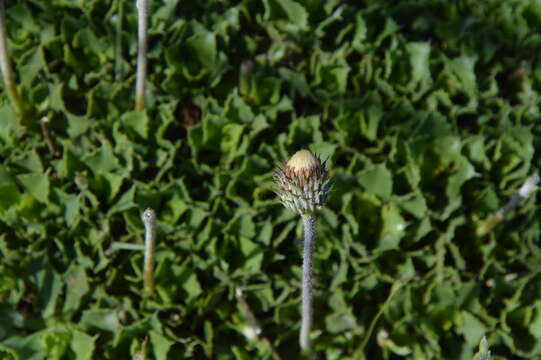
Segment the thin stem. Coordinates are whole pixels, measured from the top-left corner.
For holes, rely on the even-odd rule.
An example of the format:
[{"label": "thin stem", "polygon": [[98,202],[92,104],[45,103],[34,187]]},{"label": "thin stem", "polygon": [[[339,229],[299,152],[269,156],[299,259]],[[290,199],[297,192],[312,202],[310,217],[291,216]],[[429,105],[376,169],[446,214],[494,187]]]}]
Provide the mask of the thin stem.
[{"label": "thin stem", "polygon": [[147,41],[148,19],[147,15],[148,9],[148,0],[137,0],[136,4],[138,13],[138,51],[137,64],[136,87],[136,100],[135,111],[143,111],[145,104],[145,89],[146,83],[147,61]]},{"label": "thin stem", "polygon": [[49,128],[50,118],[46,116],[41,118],[41,123],[42,133],[45,140],[47,144],[49,150],[52,156],[57,157],[60,155],[56,148],[54,144],[54,142],[50,134]]},{"label": "thin stem", "polygon": [[300,345],[302,350],[306,352],[310,351],[310,335],[312,323],[312,285],[313,263],[313,256],[315,244],[315,221],[316,219],[314,215],[302,215],[302,218],[304,226],[304,240],[303,263],[302,294],[302,318],[300,336]]},{"label": "thin stem", "polygon": [[156,215],[153,209],[146,209],[142,216],[145,228],[145,242],[144,265],[144,290],[149,293],[153,292],[154,288],[153,267],[154,269],[154,250],[156,234]]},{"label": "thin stem", "polygon": [[6,38],[5,15],[5,11],[4,0],[0,0],[0,69],[11,101],[15,111],[18,116],[22,116],[24,111],[22,101],[17,90],[11,65],[8,55]]}]

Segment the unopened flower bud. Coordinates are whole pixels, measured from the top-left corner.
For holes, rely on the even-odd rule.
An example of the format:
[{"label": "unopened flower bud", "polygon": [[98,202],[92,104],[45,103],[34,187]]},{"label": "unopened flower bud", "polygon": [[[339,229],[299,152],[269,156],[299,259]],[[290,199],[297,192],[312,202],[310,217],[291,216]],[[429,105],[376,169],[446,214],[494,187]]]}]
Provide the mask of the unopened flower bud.
[{"label": "unopened flower bud", "polygon": [[328,178],[328,173],[323,162],[307,150],[300,150],[293,155],[285,164],[282,168],[276,169],[274,175],[274,180],[276,187],[275,191],[280,198],[283,205],[288,208],[301,215],[313,213],[324,205],[333,181]]}]

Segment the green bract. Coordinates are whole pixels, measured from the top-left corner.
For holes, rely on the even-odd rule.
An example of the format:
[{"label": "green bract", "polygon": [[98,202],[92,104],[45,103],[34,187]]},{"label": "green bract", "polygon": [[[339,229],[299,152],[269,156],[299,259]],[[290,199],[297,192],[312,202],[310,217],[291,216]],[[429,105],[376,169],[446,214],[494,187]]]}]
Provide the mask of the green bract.
[{"label": "green bract", "polygon": [[307,150],[301,150],[296,153],[285,163],[283,168],[276,169],[274,173],[275,190],[281,201],[284,206],[301,215],[313,213],[324,205],[330,190],[332,183],[324,164]]}]

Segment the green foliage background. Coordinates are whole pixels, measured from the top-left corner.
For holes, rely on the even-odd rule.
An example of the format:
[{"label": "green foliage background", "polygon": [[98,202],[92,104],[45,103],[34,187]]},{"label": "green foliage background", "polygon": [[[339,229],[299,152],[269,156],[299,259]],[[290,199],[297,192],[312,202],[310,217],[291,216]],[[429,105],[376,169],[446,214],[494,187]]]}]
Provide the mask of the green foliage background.
[{"label": "green foliage background", "polygon": [[[320,359],[471,359],[484,333],[496,359],[541,357],[540,216],[534,196],[485,238],[475,237],[475,228],[509,199],[526,177],[539,168],[539,102],[541,87],[541,0],[511,0],[372,0],[344,2],[334,0],[152,1],[149,41],[149,88],[146,114],[133,113],[137,30],[135,1],[77,0],[7,0],[8,46],[23,97],[33,113],[23,122],[15,117],[4,91],[0,97],[0,352],[2,359],[126,359],[137,352],[148,337],[148,354],[154,359],[270,359],[264,343],[246,337],[247,316],[234,297],[239,287],[261,324],[263,332],[284,359],[298,359],[299,289],[302,229],[296,216],[278,204],[272,192],[272,168],[297,150],[308,147],[329,161],[336,183],[328,205],[319,215],[315,271],[315,349]],[[147,206],[158,212],[157,292],[151,297],[142,296],[142,253],[108,251],[113,240],[142,244],[143,228],[140,215]],[[49,115],[51,132],[60,155],[52,157],[42,136],[38,119]]]}]

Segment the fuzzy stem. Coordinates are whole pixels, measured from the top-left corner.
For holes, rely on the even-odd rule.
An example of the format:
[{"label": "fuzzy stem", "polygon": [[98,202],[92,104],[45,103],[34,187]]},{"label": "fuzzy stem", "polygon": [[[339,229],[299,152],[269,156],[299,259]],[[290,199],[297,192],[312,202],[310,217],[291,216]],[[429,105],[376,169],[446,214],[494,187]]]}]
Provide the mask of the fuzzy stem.
[{"label": "fuzzy stem", "polygon": [[145,228],[145,241],[144,264],[144,290],[149,293],[152,293],[154,289],[154,280],[153,276],[154,260],[154,250],[156,234],[156,215],[153,209],[146,209],[142,216]]},{"label": "fuzzy stem", "polygon": [[143,111],[145,104],[145,89],[146,83],[147,61],[147,42],[148,20],[148,0],[137,0],[136,4],[138,13],[138,51],[137,64],[136,87],[136,98],[135,111]]},{"label": "fuzzy stem", "polygon": [[0,0],[0,69],[11,101],[15,111],[18,116],[22,116],[24,111],[22,101],[17,90],[11,65],[8,56],[6,36],[5,17],[5,11],[4,0]]},{"label": "fuzzy stem", "polygon": [[310,335],[312,323],[312,284],[313,262],[313,256],[315,244],[315,215],[302,215],[302,218],[304,226],[304,240],[303,263],[302,294],[302,318],[300,336],[300,345],[302,350],[306,352],[310,351]]}]

